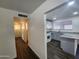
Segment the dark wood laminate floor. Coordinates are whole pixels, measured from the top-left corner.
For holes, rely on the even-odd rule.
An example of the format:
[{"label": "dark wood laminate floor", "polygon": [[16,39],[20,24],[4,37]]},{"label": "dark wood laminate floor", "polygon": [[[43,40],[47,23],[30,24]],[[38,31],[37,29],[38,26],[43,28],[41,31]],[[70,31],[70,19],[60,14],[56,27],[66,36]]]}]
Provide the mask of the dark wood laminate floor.
[{"label": "dark wood laminate floor", "polygon": [[16,46],[17,54],[17,58],[15,59],[39,59],[34,53],[28,46],[22,39],[23,38],[19,37],[17,38],[16,39]]},{"label": "dark wood laminate floor", "polygon": [[48,59],[75,59],[74,56],[68,53],[67,53],[62,49],[58,47],[50,42],[47,44],[47,55]]}]

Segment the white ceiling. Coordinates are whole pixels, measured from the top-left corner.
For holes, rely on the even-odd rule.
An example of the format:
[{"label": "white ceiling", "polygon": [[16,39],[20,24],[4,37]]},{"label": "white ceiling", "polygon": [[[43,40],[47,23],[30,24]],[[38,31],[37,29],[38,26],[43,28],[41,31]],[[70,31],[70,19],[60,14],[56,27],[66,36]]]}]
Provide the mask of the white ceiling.
[{"label": "white ceiling", "polygon": [[24,12],[30,14],[38,7],[45,1],[47,0],[0,0],[0,7],[1,7],[14,10],[21,12]]},{"label": "white ceiling", "polygon": [[[75,3],[73,5],[69,6],[68,5],[69,1],[67,4],[63,5],[60,7],[52,11],[47,14],[47,19],[54,20],[54,19],[52,18],[57,18],[55,20],[66,19],[72,17],[79,16],[79,0],[75,0]],[[73,12],[78,12],[78,14],[77,15],[73,15]]]}]

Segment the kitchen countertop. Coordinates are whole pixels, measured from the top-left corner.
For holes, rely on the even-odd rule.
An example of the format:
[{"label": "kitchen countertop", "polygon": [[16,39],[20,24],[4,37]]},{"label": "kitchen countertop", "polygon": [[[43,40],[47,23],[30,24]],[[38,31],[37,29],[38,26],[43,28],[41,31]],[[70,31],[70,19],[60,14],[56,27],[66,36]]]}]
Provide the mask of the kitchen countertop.
[{"label": "kitchen countertop", "polygon": [[59,37],[69,38],[78,39],[79,39],[79,34],[64,34]]}]

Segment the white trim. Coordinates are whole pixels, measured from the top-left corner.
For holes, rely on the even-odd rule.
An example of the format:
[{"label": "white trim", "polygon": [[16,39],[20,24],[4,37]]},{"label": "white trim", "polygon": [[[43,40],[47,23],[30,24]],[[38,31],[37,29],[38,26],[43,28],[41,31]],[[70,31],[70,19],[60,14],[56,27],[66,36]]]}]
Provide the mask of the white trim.
[{"label": "white trim", "polygon": [[6,55],[0,55],[0,58],[6,58],[13,59],[17,57],[13,57]]},{"label": "white trim", "polygon": [[47,59],[47,40],[46,29],[46,15],[44,15],[44,31],[45,43],[44,42],[45,46],[45,59]]},{"label": "white trim", "polygon": [[9,57],[11,56],[4,55],[0,55],[0,57]]}]

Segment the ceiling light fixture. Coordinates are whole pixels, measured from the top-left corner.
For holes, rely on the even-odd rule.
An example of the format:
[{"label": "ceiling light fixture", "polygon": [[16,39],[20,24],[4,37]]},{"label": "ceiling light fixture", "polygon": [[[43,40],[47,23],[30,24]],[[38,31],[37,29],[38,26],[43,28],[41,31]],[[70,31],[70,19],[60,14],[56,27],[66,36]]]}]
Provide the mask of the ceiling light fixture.
[{"label": "ceiling light fixture", "polygon": [[77,10],[76,12],[73,12],[73,15],[77,15],[78,14]]},{"label": "ceiling light fixture", "polygon": [[56,18],[56,17],[52,19],[54,20],[58,19]]},{"label": "ceiling light fixture", "polygon": [[76,2],[74,1],[70,1],[68,4],[68,6],[70,6],[74,4]]}]

